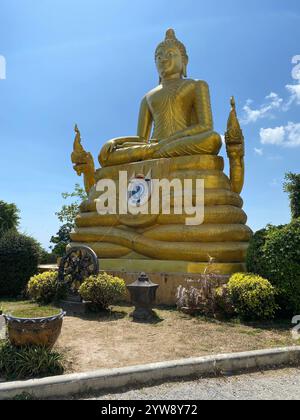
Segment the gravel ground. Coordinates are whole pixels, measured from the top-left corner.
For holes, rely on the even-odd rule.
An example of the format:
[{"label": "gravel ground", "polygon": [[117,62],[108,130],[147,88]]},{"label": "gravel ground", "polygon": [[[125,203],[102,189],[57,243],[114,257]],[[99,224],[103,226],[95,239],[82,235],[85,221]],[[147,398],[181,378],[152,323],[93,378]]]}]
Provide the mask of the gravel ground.
[{"label": "gravel ground", "polygon": [[97,400],[300,400],[300,368],[298,369],[287,369],[275,371],[270,371],[262,373],[255,373],[244,375],[224,378],[215,378],[203,379],[191,382],[186,382],[166,384],[149,388],[145,388],[138,390],[134,390],[118,394],[113,394],[95,398],[87,398]]},{"label": "gravel ground", "polygon": [[3,317],[1,315],[0,318],[0,340],[6,339],[5,338],[5,321]]}]

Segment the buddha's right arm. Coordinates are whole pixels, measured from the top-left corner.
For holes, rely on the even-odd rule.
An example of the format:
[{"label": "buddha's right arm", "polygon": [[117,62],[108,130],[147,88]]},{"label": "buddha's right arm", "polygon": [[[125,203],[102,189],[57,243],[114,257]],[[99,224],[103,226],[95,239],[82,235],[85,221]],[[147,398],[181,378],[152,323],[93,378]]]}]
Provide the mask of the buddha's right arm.
[{"label": "buddha's right arm", "polygon": [[145,143],[149,143],[151,133],[152,125],[152,116],[148,104],[146,96],[142,102],[140,108],[138,126],[137,132],[137,136],[133,137],[125,137],[114,139],[111,141],[114,148],[117,149],[129,148],[135,146]]},{"label": "buddha's right arm", "polygon": [[148,104],[146,97],[145,97],[141,104],[139,115],[138,127],[137,131],[137,136],[124,137],[111,140],[112,144],[114,144],[117,149],[124,148],[137,145],[143,143],[148,143],[150,138],[152,125],[152,116]]}]

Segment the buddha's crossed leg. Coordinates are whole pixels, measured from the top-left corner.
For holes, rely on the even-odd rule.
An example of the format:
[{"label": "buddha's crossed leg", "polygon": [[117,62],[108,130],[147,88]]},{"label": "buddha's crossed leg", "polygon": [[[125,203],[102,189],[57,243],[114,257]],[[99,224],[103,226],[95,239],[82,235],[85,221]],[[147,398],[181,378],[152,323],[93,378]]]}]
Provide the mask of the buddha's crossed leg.
[{"label": "buddha's crossed leg", "polygon": [[206,133],[191,136],[172,141],[168,140],[163,140],[158,143],[135,145],[118,149],[111,152],[104,151],[100,152],[99,161],[102,167],[149,160],[152,159],[167,158],[191,155],[203,154],[214,155],[218,155],[222,145],[222,141],[220,135],[215,132]]},{"label": "buddha's crossed leg", "polygon": [[164,144],[159,142],[159,150],[155,151],[152,158],[166,158],[201,154],[218,155],[222,146],[222,142],[221,138],[219,134],[215,132],[205,133],[187,137],[172,141],[168,141]]}]

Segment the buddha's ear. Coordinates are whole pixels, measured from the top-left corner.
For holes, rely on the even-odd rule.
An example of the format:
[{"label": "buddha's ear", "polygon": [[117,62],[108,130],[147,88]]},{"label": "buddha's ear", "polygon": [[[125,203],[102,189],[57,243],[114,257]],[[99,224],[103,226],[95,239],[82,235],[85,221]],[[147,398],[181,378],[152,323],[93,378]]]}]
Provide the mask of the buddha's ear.
[{"label": "buddha's ear", "polygon": [[183,77],[187,78],[187,68],[189,60],[189,59],[187,56],[184,60],[183,71]]}]

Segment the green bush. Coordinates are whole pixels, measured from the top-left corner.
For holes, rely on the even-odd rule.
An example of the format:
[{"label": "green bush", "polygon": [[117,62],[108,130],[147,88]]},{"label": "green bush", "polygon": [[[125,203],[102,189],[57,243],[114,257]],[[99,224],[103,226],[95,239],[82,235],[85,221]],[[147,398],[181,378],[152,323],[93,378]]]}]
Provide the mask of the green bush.
[{"label": "green bush", "polygon": [[7,380],[20,380],[33,378],[46,377],[60,375],[64,374],[64,360],[62,354],[40,347],[31,347],[18,348],[14,347],[9,343],[5,341],[0,346],[0,377],[3,377]]},{"label": "green bush", "polygon": [[263,252],[263,248],[265,244],[268,231],[266,228],[256,232],[251,239],[247,253],[247,257],[246,261],[248,272],[255,273],[262,276],[266,276],[267,267],[266,266],[266,261],[262,257]]},{"label": "green bush", "polygon": [[291,172],[286,174],[285,179],[286,181],[284,185],[284,191],[288,193],[289,194],[292,217],[294,219],[300,218],[300,174],[292,173]]},{"label": "green bush", "polygon": [[235,314],[235,310],[232,301],[230,293],[227,285],[223,285],[223,286],[216,288],[214,292],[214,310],[215,316],[225,318],[230,318],[234,316]]},{"label": "green bush", "polygon": [[116,277],[111,276],[105,273],[96,276],[92,276],[87,279],[80,287],[79,292],[82,298],[86,301],[92,302],[98,309],[103,310],[107,310],[110,306],[123,298],[125,294],[126,290],[126,286],[124,280]]},{"label": "green bush", "polygon": [[43,249],[41,249],[40,256],[40,264],[45,265],[56,265],[57,263],[57,255],[53,253],[50,253]]},{"label": "green bush", "polygon": [[278,302],[285,314],[294,315],[300,313],[300,219],[296,219],[291,223],[285,226],[269,226],[266,230],[257,233],[250,244],[247,261],[248,270],[253,272],[268,279],[271,283],[278,291]]},{"label": "green bush", "polygon": [[27,286],[27,293],[30,298],[38,303],[47,304],[57,301],[64,298],[66,294],[66,286],[58,281],[58,274],[55,272],[46,272],[32,277],[29,282]]},{"label": "green bush", "polygon": [[233,305],[237,314],[241,317],[246,319],[255,320],[273,319],[278,308],[275,301],[276,291],[269,281],[253,274],[239,273],[232,276],[228,284],[228,291]]},{"label": "green bush", "polygon": [[4,296],[17,297],[23,292],[31,276],[37,273],[40,254],[40,246],[33,238],[20,234],[12,229],[11,231],[5,232],[0,238],[0,296]]}]

